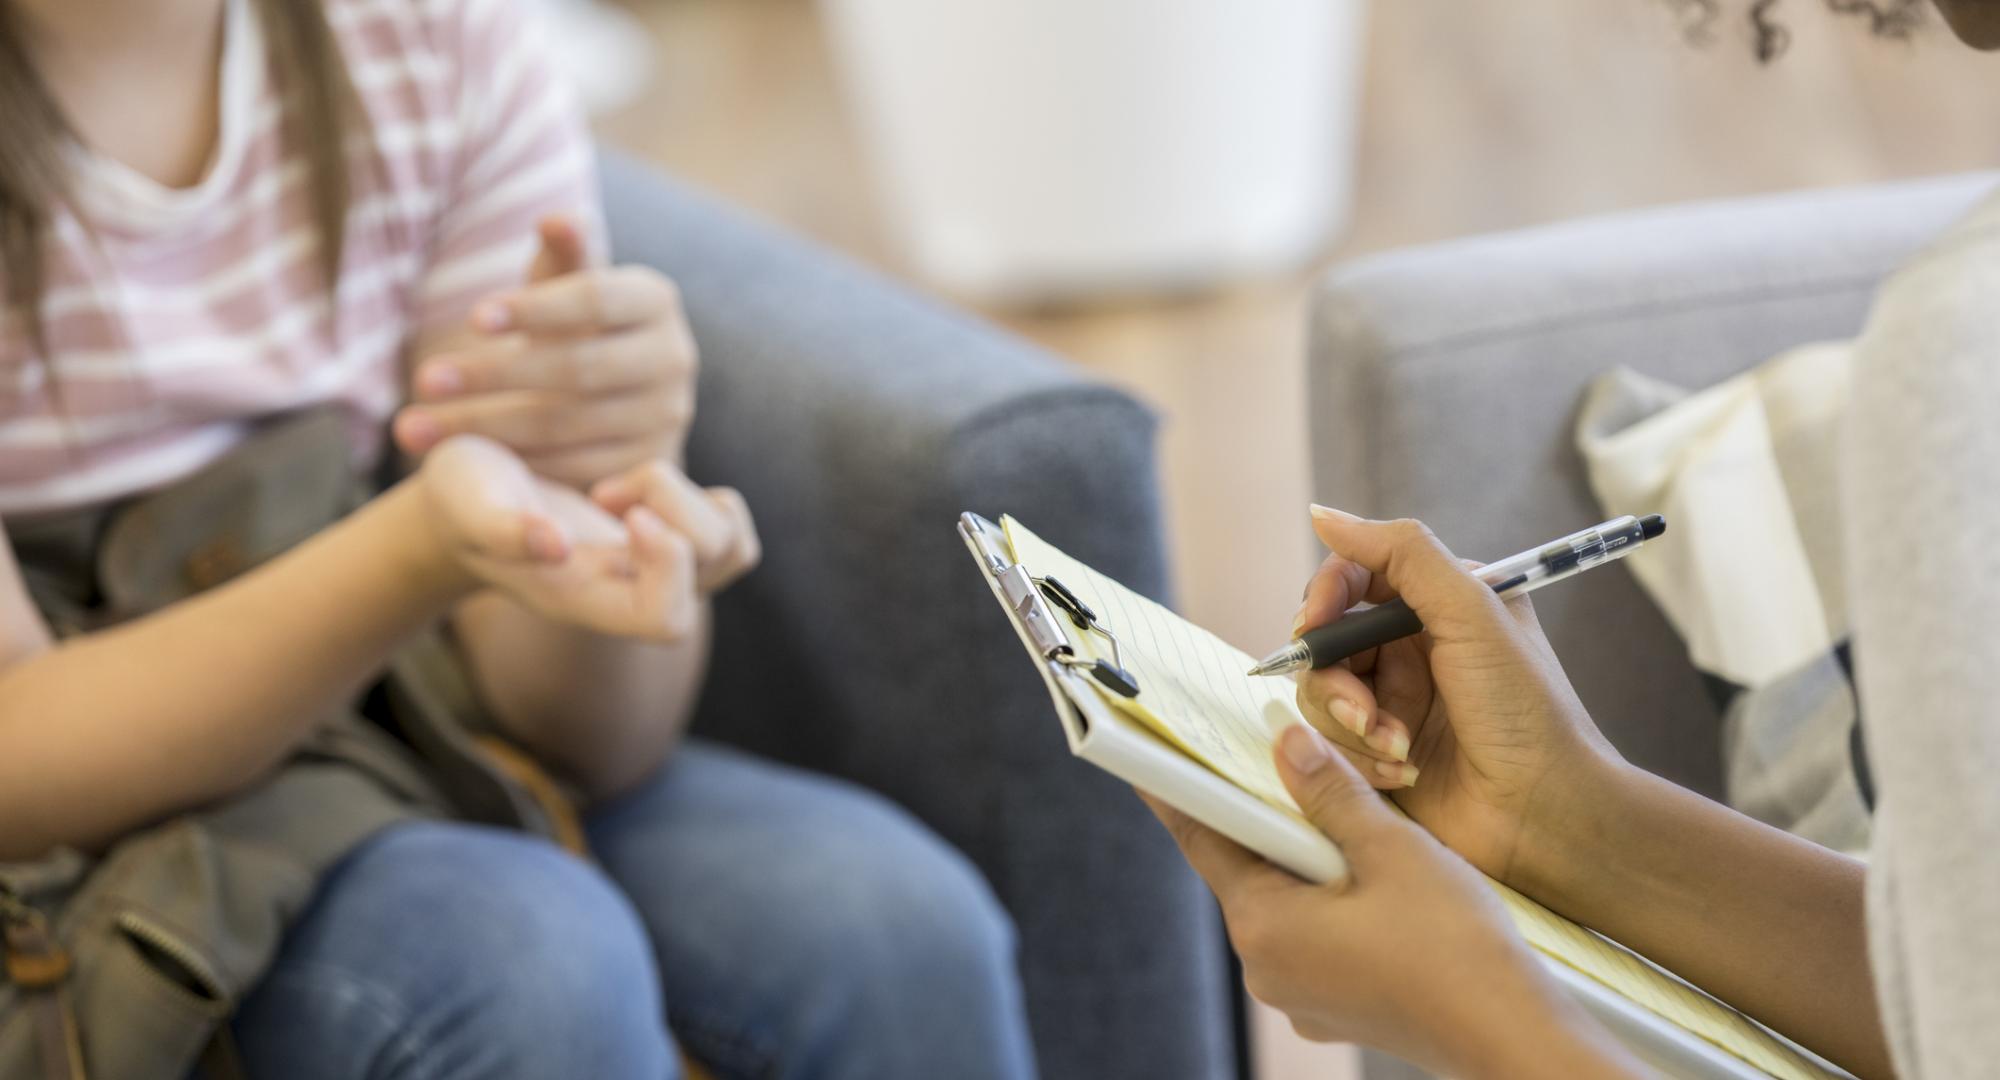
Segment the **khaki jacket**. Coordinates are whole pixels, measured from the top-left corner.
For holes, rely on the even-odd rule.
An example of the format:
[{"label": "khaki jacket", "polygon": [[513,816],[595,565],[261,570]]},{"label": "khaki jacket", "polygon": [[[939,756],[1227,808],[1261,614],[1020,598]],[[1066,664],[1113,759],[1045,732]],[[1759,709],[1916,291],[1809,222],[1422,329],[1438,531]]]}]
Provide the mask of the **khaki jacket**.
[{"label": "khaki jacket", "polygon": [[[332,710],[285,765],[241,795],[133,833],[95,857],[64,850],[27,864],[0,862],[0,925],[5,963],[0,969],[0,1080],[183,1080],[200,1063],[217,1076],[237,1072],[225,1022],[271,964],[284,934],[330,866],[377,830],[410,818],[445,816],[532,829],[580,849],[580,831],[563,794],[526,757],[497,739],[443,630],[433,630],[396,655],[365,717],[358,706]],[[273,422],[227,458],[169,489],[113,507],[7,524],[32,596],[59,635],[75,635],[147,614],[231,579],[313,535],[359,504],[340,419],[320,411]]]}]

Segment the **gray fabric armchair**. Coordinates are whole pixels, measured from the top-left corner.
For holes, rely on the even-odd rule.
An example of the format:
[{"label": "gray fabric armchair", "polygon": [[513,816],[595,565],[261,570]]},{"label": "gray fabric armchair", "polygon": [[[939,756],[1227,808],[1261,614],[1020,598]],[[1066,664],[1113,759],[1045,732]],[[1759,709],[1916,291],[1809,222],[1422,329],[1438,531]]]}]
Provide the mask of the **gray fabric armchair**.
[{"label": "gray fabric armchair", "polygon": [[689,453],[695,477],[740,488],[756,512],[766,549],[764,566],[717,601],[714,666],[694,723],[697,733],[852,780],[891,796],[974,859],[1014,918],[1041,1071],[1046,1078],[1214,1078],[1231,1069],[1230,985],[1213,905],[1151,816],[1122,784],[1070,758],[1047,697],[953,530],[959,511],[1014,512],[1051,539],[1141,591],[1162,596],[1166,579],[1151,415],[1136,402],[1017,340],[916,298],[871,274],[612,155],[600,161],[616,258],[653,265],[678,281],[702,355],[701,406]]},{"label": "gray fabric armchair", "polygon": [[[1879,280],[2000,182],[1992,173],[1660,209],[1446,243],[1358,260],[1329,272],[1316,295],[1311,334],[1310,392],[1317,499],[1371,516],[1422,517],[1454,550],[1472,557],[1500,557],[1599,517],[1571,434],[1585,384],[1618,364],[1693,387],[1709,385],[1794,345],[1851,336],[1859,330]],[[1615,572],[1587,577],[1535,597],[1540,619],[1593,717],[1628,760],[1712,796],[1720,790],[1719,718],[1677,638],[1627,574]],[[1370,1076],[1398,1074],[1386,1059],[1372,1059]]]}]

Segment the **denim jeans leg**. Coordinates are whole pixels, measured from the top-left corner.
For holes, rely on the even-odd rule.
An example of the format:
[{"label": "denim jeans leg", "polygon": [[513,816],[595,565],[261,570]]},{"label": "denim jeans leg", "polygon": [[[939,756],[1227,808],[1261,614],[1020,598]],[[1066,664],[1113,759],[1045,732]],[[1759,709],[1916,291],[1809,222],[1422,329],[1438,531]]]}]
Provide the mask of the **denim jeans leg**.
[{"label": "denim jeans leg", "polygon": [[678,1061],[665,1025],[651,950],[632,906],[600,871],[537,838],[478,826],[427,822],[396,826],[370,840],[336,867],[288,937],[277,963],[246,1001],[234,1026],[249,1074],[291,1080],[545,1080],[552,1077],[665,1080],[678,1076]]},{"label": "denim jeans leg", "polygon": [[694,1056],[727,1077],[809,1077],[827,1080],[1018,1080],[1033,1076],[1033,1059],[1016,965],[1014,928],[983,879],[967,860],[885,799],[848,784],[697,742],[690,743],[646,786],[599,811],[589,822],[593,850],[639,910],[657,950],[667,1009],[676,1035]]}]

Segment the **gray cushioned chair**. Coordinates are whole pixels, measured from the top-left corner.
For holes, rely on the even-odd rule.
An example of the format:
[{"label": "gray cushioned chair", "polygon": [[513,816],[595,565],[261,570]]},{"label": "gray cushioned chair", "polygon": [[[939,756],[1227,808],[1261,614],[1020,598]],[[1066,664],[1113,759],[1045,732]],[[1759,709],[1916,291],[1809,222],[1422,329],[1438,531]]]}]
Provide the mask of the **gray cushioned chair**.
[{"label": "gray cushioned chair", "polygon": [[[1331,270],[1318,289],[1312,319],[1310,376],[1316,499],[1366,515],[1422,517],[1457,553],[1496,558],[1600,518],[1571,436],[1584,385],[1608,367],[1623,365],[1695,388],[1712,384],[1794,345],[1851,336],[1860,328],[1879,280],[2000,182],[1990,173],[1658,209],[1463,240],[1362,259]],[[1627,573],[1588,576],[1535,597],[1541,620],[1594,719],[1629,760],[1707,794],[1720,791],[1719,718],[1677,638]],[[1397,1076],[1395,1064],[1374,1057],[1369,1076]]]},{"label": "gray cushioned chair", "polygon": [[1135,401],[1022,342],[917,298],[867,272],[615,156],[600,161],[616,258],[654,265],[678,281],[702,356],[700,412],[688,454],[697,479],[739,487],[754,508],[766,549],[764,566],[717,601],[714,663],[694,724],[700,734],[861,783],[896,800],[974,860],[1014,918],[1041,1074],[1050,1080],[1221,1077],[1234,1066],[1229,979],[1212,902],[1130,789],[1070,757],[1046,694],[953,529],[960,510],[1017,514],[1055,542],[1146,594],[1163,595],[1165,574],[1152,416]]}]

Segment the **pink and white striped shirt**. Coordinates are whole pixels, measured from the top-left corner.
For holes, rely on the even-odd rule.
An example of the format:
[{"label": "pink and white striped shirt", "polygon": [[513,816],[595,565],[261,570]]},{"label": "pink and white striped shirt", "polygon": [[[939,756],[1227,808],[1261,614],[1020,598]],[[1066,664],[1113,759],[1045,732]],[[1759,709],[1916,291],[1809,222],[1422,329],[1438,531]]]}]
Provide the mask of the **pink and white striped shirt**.
[{"label": "pink and white striped shirt", "polygon": [[23,319],[0,313],[0,514],[28,514],[96,504],[171,483],[224,454],[261,419],[312,405],[335,405],[350,419],[357,465],[380,459],[388,418],[403,396],[403,355],[421,331],[455,324],[481,295],[521,283],[536,249],[535,222],[548,212],[573,212],[595,233],[599,221],[589,139],[578,112],[512,0],[325,0],[326,11],[367,118],[349,139],[352,194],[338,294],[330,299],[320,273],[303,154],[286,142],[270,62],[249,0],[227,0],[218,143],[206,175],[192,188],[171,189],[82,147],[70,147],[73,192],[89,227],[58,207],[46,245],[48,274],[41,308],[50,351],[35,356]]}]

